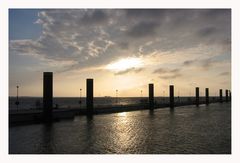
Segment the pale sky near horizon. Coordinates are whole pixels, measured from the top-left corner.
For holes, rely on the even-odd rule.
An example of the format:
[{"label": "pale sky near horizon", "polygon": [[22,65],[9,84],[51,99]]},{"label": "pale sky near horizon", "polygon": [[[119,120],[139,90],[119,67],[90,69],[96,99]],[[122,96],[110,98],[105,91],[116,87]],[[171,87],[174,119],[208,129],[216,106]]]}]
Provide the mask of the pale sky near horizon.
[{"label": "pale sky near horizon", "polygon": [[113,10],[57,9],[52,10],[9,9],[9,96],[16,96],[16,85],[20,85],[20,96],[42,96],[42,73],[46,71],[52,71],[54,75],[54,96],[79,96],[79,89],[83,89],[83,97],[85,93],[86,78],[94,78],[94,96],[115,96],[115,89],[119,91],[119,96],[140,96],[142,89],[144,97],[148,95],[148,83],[154,83],[155,91],[155,96],[168,95],[169,85],[174,83],[176,96],[194,95],[196,86],[200,87],[200,94],[204,96],[204,91],[207,86],[211,95],[218,95],[219,89],[231,89],[231,9],[225,9],[186,9],[182,10],[172,9],[145,9]]}]

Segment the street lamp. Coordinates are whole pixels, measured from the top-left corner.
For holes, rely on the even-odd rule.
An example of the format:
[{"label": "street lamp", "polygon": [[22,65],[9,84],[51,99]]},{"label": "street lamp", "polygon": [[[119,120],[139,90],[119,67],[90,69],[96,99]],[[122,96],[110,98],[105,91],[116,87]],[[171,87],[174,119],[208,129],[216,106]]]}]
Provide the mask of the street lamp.
[{"label": "street lamp", "polygon": [[116,90],[116,103],[118,103],[118,90]]},{"label": "street lamp", "polygon": [[81,109],[81,105],[82,101],[81,101],[82,89],[80,89],[80,94],[79,103]]},{"label": "street lamp", "polygon": [[18,110],[18,106],[20,103],[19,104],[18,94],[18,90],[19,86],[18,85],[16,86],[17,90],[17,95],[16,99],[17,97],[15,104],[17,107],[17,112]]}]

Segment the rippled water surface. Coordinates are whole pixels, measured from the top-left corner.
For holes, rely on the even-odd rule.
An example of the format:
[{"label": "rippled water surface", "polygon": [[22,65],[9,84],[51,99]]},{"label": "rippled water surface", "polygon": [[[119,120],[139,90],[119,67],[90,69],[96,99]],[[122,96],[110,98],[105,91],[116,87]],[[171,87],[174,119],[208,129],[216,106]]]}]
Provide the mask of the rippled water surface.
[{"label": "rippled water surface", "polygon": [[194,106],[177,107],[173,112],[167,108],[157,109],[152,112],[146,110],[102,115],[95,115],[92,119],[84,116],[76,116],[74,120],[65,120],[48,125],[38,124],[10,127],[9,132],[9,153],[68,153],[73,154],[98,153],[102,154],[109,153],[129,154],[128,153],[170,154],[193,153],[231,153],[231,103],[220,104],[216,103],[208,106],[203,105],[198,108]]}]

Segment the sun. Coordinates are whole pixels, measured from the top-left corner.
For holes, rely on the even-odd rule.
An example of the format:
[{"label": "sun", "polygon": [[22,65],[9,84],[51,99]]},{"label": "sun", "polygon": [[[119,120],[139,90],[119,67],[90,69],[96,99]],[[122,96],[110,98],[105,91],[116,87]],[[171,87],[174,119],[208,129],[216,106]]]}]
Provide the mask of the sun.
[{"label": "sun", "polygon": [[138,68],[142,66],[142,60],[139,58],[132,58],[134,57],[130,58],[121,59],[115,62],[111,63],[106,66],[106,69],[114,71],[122,71],[132,68]]}]

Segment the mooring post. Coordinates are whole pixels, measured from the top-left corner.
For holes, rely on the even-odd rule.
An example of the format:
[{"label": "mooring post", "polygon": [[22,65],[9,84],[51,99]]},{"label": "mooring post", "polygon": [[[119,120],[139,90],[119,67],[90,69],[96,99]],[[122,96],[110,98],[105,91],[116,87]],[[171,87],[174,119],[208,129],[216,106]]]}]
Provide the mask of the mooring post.
[{"label": "mooring post", "polygon": [[52,116],[53,94],[53,73],[51,72],[44,72],[43,75],[43,108],[44,116],[44,120],[48,122],[52,120]]},{"label": "mooring post", "polygon": [[226,102],[228,102],[228,90],[225,91],[226,97]]},{"label": "mooring post", "polygon": [[222,95],[222,89],[220,89],[219,92],[219,96],[220,100],[219,100],[221,104],[223,102]]},{"label": "mooring post", "polygon": [[231,103],[231,91],[229,89],[229,100]]},{"label": "mooring post", "polygon": [[169,90],[170,106],[170,108],[174,108],[174,85],[170,85]]},{"label": "mooring post", "polygon": [[206,88],[205,90],[206,104],[207,105],[209,105],[209,88]]},{"label": "mooring post", "polygon": [[86,82],[86,88],[87,86],[86,93],[86,101],[87,111],[87,115],[92,115],[93,113],[93,79],[87,79]]},{"label": "mooring post", "polygon": [[199,87],[196,87],[196,105],[198,108],[199,104]]},{"label": "mooring post", "polygon": [[154,109],[154,84],[150,83],[152,84],[149,84],[149,109]]}]

